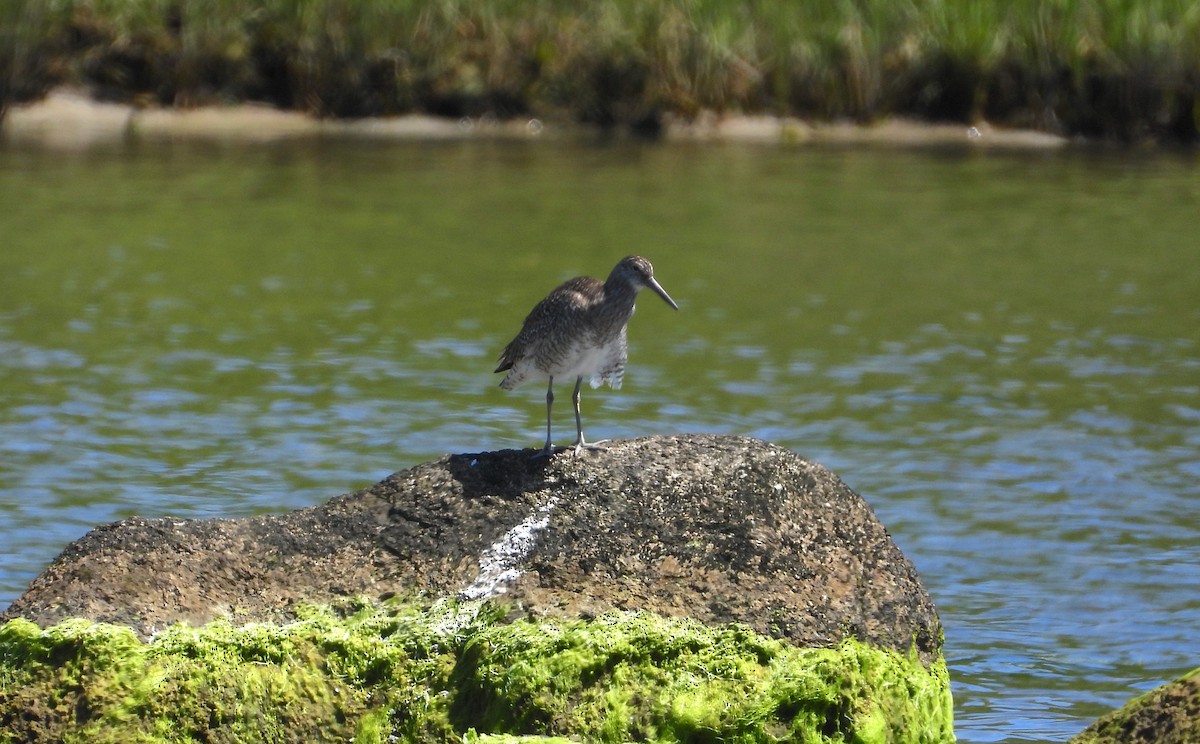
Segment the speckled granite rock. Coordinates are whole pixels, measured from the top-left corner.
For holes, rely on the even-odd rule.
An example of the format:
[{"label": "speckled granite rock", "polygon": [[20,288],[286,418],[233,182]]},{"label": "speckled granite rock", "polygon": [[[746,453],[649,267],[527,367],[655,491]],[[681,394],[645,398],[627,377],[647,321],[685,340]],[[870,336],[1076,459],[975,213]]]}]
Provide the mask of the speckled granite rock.
[{"label": "speckled granite rock", "polygon": [[743,622],[760,632],[804,646],[833,647],[846,637],[905,652],[914,646],[926,663],[940,656],[942,634],[936,610],[917,575],[864,500],[823,467],[769,443],[745,438],[703,435],[648,438],[615,442],[605,451],[531,459],[532,450],[453,455],[397,473],[370,488],[292,513],[240,519],[189,520],[133,518],[98,528],[69,546],[0,618],[24,617],[45,626],[74,616],[128,625],[144,636],[178,620],[199,624],[220,616],[237,621],[286,619],[295,602],[324,602],[347,595],[423,594],[506,597],[516,612],[539,617],[589,617],[610,609],[640,609],[712,623]]}]

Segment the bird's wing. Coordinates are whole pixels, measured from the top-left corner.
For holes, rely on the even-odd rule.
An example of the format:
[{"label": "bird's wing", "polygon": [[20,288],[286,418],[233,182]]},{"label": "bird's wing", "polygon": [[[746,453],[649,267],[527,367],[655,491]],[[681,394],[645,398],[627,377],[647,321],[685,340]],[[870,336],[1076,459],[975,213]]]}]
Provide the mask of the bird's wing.
[{"label": "bird's wing", "polygon": [[521,331],[502,351],[496,372],[508,370],[541,340],[563,336],[569,333],[582,318],[591,301],[597,280],[586,277],[580,277],[568,281],[558,287],[537,304],[525,318]]}]

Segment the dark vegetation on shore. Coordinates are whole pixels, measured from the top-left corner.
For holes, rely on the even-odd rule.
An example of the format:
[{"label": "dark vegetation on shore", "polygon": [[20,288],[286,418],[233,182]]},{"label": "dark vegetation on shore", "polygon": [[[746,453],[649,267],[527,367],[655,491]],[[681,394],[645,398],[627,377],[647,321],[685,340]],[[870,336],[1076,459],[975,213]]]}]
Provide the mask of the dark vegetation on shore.
[{"label": "dark vegetation on shore", "polygon": [[816,3],[784,0],[297,0],[3,0],[0,4],[0,105],[33,100],[59,84],[80,85],[101,99],[174,106],[255,100],[327,117],[358,117],[422,112],[446,116],[540,116],[656,133],[667,116],[691,117],[705,110],[867,122],[890,115],[966,123],[977,120],[1068,135],[1128,141],[1198,142],[1200,136],[1200,5],[1191,0],[981,0],[842,0]]}]

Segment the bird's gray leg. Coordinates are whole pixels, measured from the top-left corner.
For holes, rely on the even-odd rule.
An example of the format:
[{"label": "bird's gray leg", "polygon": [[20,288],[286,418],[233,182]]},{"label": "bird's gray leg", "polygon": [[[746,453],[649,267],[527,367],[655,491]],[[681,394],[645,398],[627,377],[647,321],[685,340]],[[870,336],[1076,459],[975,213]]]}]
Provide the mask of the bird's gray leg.
[{"label": "bird's gray leg", "polygon": [[577,439],[574,445],[574,450],[577,453],[584,449],[606,449],[603,447],[599,446],[604,440],[594,443],[587,443],[584,439],[582,429],[580,408],[582,376],[578,376],[572,397],[577,427]]},{"label": "bird's gray leg", "polygon": [[542,450],[534,456],[535,458],[548,456],[554,452],[551,435],[551,422],[552,418],[551,414],[554,397],[553,392],[553,386],[554,378],[550,375],[546,397],[547,410],[546,425],[547,435],[545,444]]}]

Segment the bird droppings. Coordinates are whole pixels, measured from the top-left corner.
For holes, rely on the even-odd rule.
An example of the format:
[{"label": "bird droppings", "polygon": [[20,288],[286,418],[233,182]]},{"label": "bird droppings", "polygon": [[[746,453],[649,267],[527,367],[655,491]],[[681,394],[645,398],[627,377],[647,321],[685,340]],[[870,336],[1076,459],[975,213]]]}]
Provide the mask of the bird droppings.
[{"label": "bird droppings", "polygon": [[538,533],[549,525],[549,516],[558,499],[552,498],[549,502],[511,529],[500,539],[485,550],[479,560],[480,573],[459,595],[460,599],[473,600],[491,598],[507,592],[507,586],[518,579],[523,572],[519,567],[528,557],[535,545]]}]

